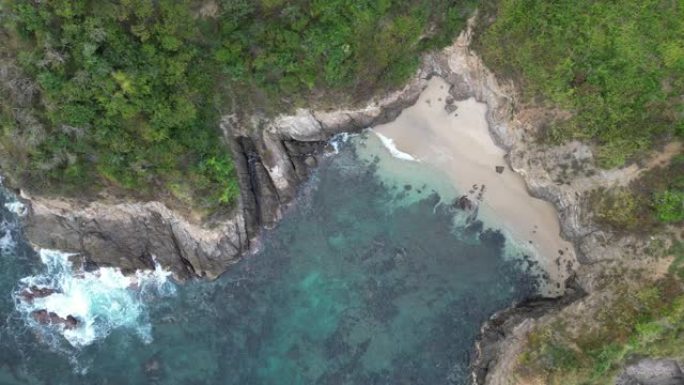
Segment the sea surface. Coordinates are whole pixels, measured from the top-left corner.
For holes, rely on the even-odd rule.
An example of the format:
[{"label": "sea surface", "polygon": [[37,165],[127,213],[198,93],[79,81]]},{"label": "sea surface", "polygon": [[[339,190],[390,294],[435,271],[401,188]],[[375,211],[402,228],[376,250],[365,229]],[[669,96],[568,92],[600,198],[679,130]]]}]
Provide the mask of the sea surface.
[{"label": "sea surface", "polygon": [[[467,384],[469,379],[468,363],[480,326],[493,312],[535,292],[538,282],[517,243],[453,207],[452,200],[459,195],[441,174],[414,160],[394,157],[372,133],[334,143],[337,154],[325,157],[277,228],[265,233],[258,251],[244,258],[216,281],[175,282],[162,268],[127,278],[114,268],[83,272],[72,266],[66,254],[56,250],[32,250],[23,238],[17,220],[23,209],[7,191],[0,191],[0,384],[88,385],[99,384],[267,385],[307,384],[410,385]],[[71,314],[80,322],[75,329],[38,323],[31,314],[44,308],[62,317]],[[21,292],[34,287],[56,289],[56,293],[27,302]]]}]

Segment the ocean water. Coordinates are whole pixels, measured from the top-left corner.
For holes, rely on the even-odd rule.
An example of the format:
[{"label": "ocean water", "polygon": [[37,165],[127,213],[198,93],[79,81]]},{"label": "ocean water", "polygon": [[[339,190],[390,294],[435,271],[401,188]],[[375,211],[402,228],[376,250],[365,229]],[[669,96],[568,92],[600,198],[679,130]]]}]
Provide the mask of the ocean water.
[{"label": "ocean water", "polygon": [[[464,214],[448,204],[457,194],[441,176],[418,162],[392,157],[375,135],[363,135],[334,143],[337,154],[324,160],[277,228],[264,234],[258,253],[247,256],[215,282],[195,281],[177,285],[161,268],[126,278],[116,269],[82,272],[71,265],[66,254],[53,250],[33,251],[22,238],[17,217],[22,212],[8,192],[0,192],[0,384],[207,384],[263,385],[312,384],[468,384],[468,362],[480,325],[493,312],[535,292],[538,282],[525,259],[515,252],[515,242],[476,221],[466,222]],[[80,321],[75,329],[62,324],[42,325],[31,314],[45,307],[63,318],[71,314]],[[23,290],[56,289],[56,293],[26,301]]]}]

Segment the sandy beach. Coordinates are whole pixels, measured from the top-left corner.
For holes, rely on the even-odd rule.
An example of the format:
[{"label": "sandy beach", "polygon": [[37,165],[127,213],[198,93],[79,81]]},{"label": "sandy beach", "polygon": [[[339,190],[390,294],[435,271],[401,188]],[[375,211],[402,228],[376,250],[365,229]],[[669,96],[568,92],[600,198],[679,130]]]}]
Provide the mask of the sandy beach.
[{"label": "sandy beach", "polygon": [[446,110],[449,86],[442,78],[433,77],[415,105],[404,110],[396,120],[390,123],[373,127],[373,131],[389,139],[400,153],[405,153],[405,161],[410,162],[409,156],[420,162],[438,169],[448,175],[457,190],[464,194],[484,188],[479,214],[482,221],[493,227],[499,227],[517,242],[528,246],[539,265],[550,277],[550,283],[542,288],[543,293],[549,295],[562,294],[562,284],[567,276],[567,262],[574,263],[575,259],[572,245],[560,236],[560,226],[556,211],[550,203],[529,195],[522,177],[510,169],[504,159],[505,151],[496,145],[490,135],[485,116],[487,107],[473,98],[452,103],[452,107]]}]

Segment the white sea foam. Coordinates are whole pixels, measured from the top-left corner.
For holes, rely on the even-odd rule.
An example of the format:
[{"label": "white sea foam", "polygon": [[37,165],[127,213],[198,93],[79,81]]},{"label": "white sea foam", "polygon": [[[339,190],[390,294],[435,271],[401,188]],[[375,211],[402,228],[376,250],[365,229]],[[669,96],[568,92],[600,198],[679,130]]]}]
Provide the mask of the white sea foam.
[{"label": "white sea foam", "polygon": [[[15,214],[19,216],[25,216],[27,211],[25,205],[16,199],[9,202],[6,202],[4,205],[8,210]],[[4,185],[3,184],[4,179],[0,174],[0,186]]]},{"label": "white sea foam", "polygon": [[[38,253],[47,270],[42,274],[26,277],[20,280],[20,287],[14,294],[17,309],[23,313],[28,324],[41,330],[57,331],[73,346],[79,348],[90,344],[99,339],[104,338],[117,328],[128,328],[133,330],[145,341],[151,341],[151,326],[146,318],[145,299],[151,296],[174,294],[175,288],[168,278],[171,273],[158,266],[154,270],[138,271],[132,276],[124,275],[119,268],[103,267],[91,272],[87,272],[75,269],[68,257],[73,255],[54,250],[41,249]],[[33,318],[33,313],[43,309],[65,319],[70,315],[79,321],[75,328],[66,328],[62,323],[46,327]],[[22,292],[33,287],[50,289],[56,292],[44,297],[38,297],[28,300],[22,296]]]},{"label": "white sea foam", "polygon": [[16,244],[14,239],[12,235],[10,225],[5,221],[0,221],[0,254],[5,255],[9,254],[9,252],[13,250]]},{"label": "white sea foam", "polygon": [[348,133],[344,132],[335,135],[331,138],[329,142],[333,149],[334,154],[338,154],[339,152],[340,146],[345,143],[353,136]]},{"label": "white sea foam", "polygon": [[8,210],[17,215],[21,217],[22,216],[26,215],[27,211],[27,210],[24,204],[19,201],[14,201],[6,203],[4,205]]},{"label": "white sea foam", "polygon": [[385,148],[395,157],[403,160],[414,161],[420,161],[408,153],[400,151],[396,146],[393,140],[374,130],[372,130],[374,134],[378,136]]}]

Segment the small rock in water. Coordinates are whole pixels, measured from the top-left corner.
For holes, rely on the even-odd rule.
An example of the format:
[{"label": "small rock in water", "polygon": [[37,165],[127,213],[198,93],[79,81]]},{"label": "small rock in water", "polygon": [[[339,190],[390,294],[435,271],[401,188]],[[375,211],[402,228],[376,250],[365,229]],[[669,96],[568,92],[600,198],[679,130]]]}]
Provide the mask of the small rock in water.
[{"label": "small rock in water", "polygon": [[64,323],[65,323],[65,327],[68,329],[72,329],[78,326],[78,320],[74,317],[70,315],[68,315]]},{"label": "small rock in water", "polygon": [[20,295],[26,301],[30,303],[36,298],[43,298],[48,296],[56,292],[56,290],[49,288],[39,288],[35,286],[31,286],[30,288],[22,291]]},{"label": "small rock in water", "polygon": [[503,167],[505,166],[496,166],[495,169],[497,173],[502,174],[505,168]]},{"label": "small rock in water", "polygon": [[475,207],[474,206],[473,202],[465,195],[463,195],[454,202],[454,205],[458,208],[462,210],[471,210]]},{"label": "small rock in water", "polygon": [[477,199],[478,201],[482,201],[485,191],[485,187],[487,187],[483,184],[478,194]]},{"label": "small rock in water", "polygon": [[77,327],[79,322],[75,317],[69,315],[65,318],[60,317],[59,315],[53,312],[49,312],[45,309],[40,309],[42,310],[37,310],[32,313],[33,318],[40,324],[49,325],[63,324],[66,329],[73,329]]}]

